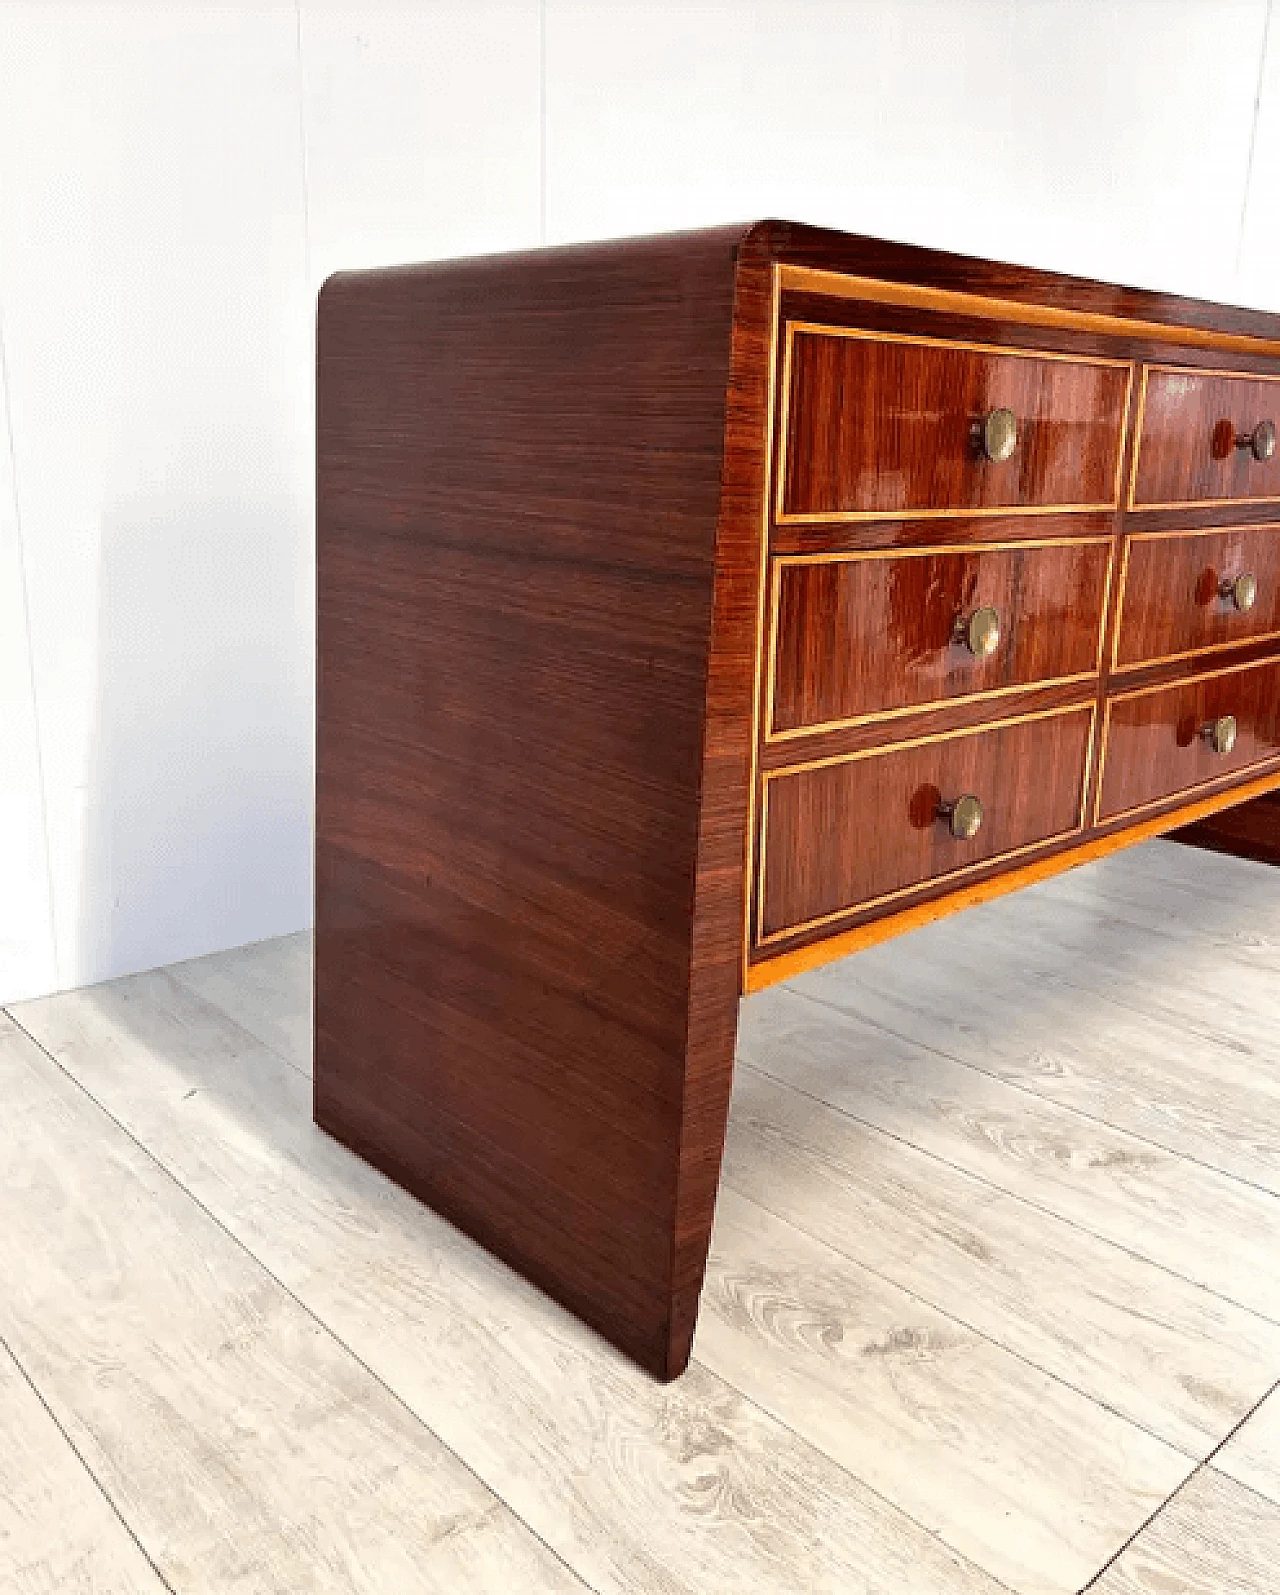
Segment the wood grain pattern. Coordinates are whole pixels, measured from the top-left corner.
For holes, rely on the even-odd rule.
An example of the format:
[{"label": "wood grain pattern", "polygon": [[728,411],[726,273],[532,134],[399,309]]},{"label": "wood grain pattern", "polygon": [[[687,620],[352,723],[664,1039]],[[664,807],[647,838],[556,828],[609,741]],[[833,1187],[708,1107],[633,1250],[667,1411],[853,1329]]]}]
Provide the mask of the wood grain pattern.
[{"label": "wood grain pattern", "polygon": [[1139,508],[1229,500],[1263,502],[1280,500],[1280,453],[1265,462],[1257,461],[1249,450],[1235,447],[1236,436],[1249,433],[1260,421],[1280,419],[1280,387],[1274,377],[1206,373],[1191,367],[1152,367],[1145,368],[1140,404],[1141,423],[1129,500],[1130,507]]},{"label": "wood grain pattern", "polygon": [[725,1188],[735,1191],[1187,1453],[1203,1458],[1269,1388],[1276,1327],[1133,1253],[995,1188],[881,1131],[869,1127],[761,1073],[745,1055],[735,1085],[725,1164]]},{"label": "wood grain pattern", "polygon": [[[899,554],[816,556],[774,560],[774,638],[770,735],[775,738],[928,705],[1090,675],[1097,672],[1112,547],[1110,538],[1088,542],[930,550]],[[995,607],[1000,617],[1001,644],[993,654],[979,659],[954,634],[956,625],[981,607]]]},{"label": "wood grain pattern", "polygon": [[[920,881],[956,873],[1070,833],[1081,825],[1093,712],[1091,705],[1054,715],[1019,721],[861,757],[771,774],[768,784],[760,918],[762,941],[904,891]],[[980,832],[971,840],[958,841],[938,815],[939,802],[976,794],[985,809]]]},{"label": "wood grain pattern", "polygon": [[1239,1428],[1235,1430],[1214,1458],[1214,1465],[1223,1473],[1280,1507],[1280,1393],[1273,1390]]},{"label": "wood grain pattern", "polygon": [[[974,541],[974,526],[1087,530],[1103,542],[1130,529],[1119,500],[1132,372],[1151,368],[1148,470],[1171,402],[1157,368],[1194,361],[1176,431],[1218,392],[1253,401],[1280,372],[1280,322],[1261,315],[767,221],[751,227],[337,276],[321,292],[318,332],[317,1120],[549,1291],[661,1378],[686,1365],[710,1235],[741,988],[759,980],[754,941],[817,915],[788,940],[788,957],[852,923],[849,892],[888,927],[900,893],[959,904],[1023,860],[1023,843],[985,853],[996,823],[963,869],[945,868],[890,805],[870,858],[889,885],[838,879],[851,850],[786,812],[785,781],[760,745],[762,575],[770,543],[831,554],[915,544],[945,516],[947,543]],[[989,712],[952,677],[876,659],[864,678],[827,663],[796,621],[787,637],[784,718],[881,701],[910,711],[916,691],[938,690],[937,729],[967,731]],[[1076,599],[1036,589],[1035,628],[1014,627],[1003,685],[1047,695],[1043,673],[1095,631],[1091,576]],[[1014,834],[1047,857],[1040,826],[1075,798],[1082,770],[1064,719],[1038,721],[1035,780],[1003,806]],[[991,469],[973,453],[972,423],[1004,402],[1024,421],[1015,458]],[[905,600],[901,646],[936,621],[928,595]],[[789,603],[839,612],[844,594],[809,590]],[[823,734],[852,740],[819,756],[868,751],[857,723]],[[778,316],[797,329],[785,374],[777,370]],[[790,829],[770,861],[759,858],[762,827]],[[772,427],[787,419],[781,483]],[[1252,773],[1231,763],[1210,795]],[[884,862],[895,848],[917,873]]]},{"label": "wood grain pattern", "polygon": [[1172,833],[1172,840],[1197,846],[1216,852],[1280,866],[1280,799],[1272,793],[1237,806]]},{"label": "wood grain pattern", "polygon": [[228,1011],[245,1031],[309,1075],[312,1071],[312,937],[306,932],[215,953],[170,966],[170,975],[196,994]]},{"label": "wood grain pattern", "polygon": [[581,1595],[581,1583],[347,1352],[24,1035],[0,1036],[0,1083],[7,1108],[0,1126],[0,1269],[0,1332],[170,1585],[192,1595],[221,1595],[229,1588],[270,1595],[282,1589],[348,1595],[526,1588]]},{"label": "wood grain pattern", "polygon": [[[1185,533],[1138,534],[1128,540],[1122,572],[1122,598],[1113,663],[1120,669],[1163,659],[1181,658],[1280,634],[1280,526],[1253,526]],[[1242,613],[1220,595],[1220,585],[1249,573],[1257,577],[1258,599],[1253,609]]]},{"label": "wood grain pattern", "polygon": [[1275,1570],[1280,1557],[1280,1508],[1225,1478],[1216,1467],[1201,1469],[1152,1522],[1089,1587],[1093,1595],[1268,1595],[1275,1586]]},{"label": "wood grain pattern", "polygon": [[[789,324],[784,453],[776,519],[952,513],[1028,508],[1109,506],[1119,501],[1118,476],[1131,374],[1128,364],[1012,354],[1001,350]],[[984,458],[974,428],[996,407],[1012,408],[1019,420],[1019,443],[1012,458],[998,465]]]},{"label": "wood grain pattern", "polygon": [[757,993],[778,982],[821,967],[855,951],[862,951],[905,934],[940,922],[965,909],[988,905],[1012,893],[1041,885],[1070,870],[1104,859],[1166,834],[1178,826],[1199,821],[1232,804],[1243,804],[1280,787],[1280,772],[1252,779],[1241,787],[1215,793],[1181,807],[1078,842],[1069,842],[1027,862],[1015,862],[996,872],[980,872],[977,880],[948,891],[946,886],[905,906],[827,934],[823,940],[804,942],[780,952],[760,954],[748,965],[745,990]]},{"label": "wood grain pattern", "polygon": [[166,1595],[162,1582],[7,1351],[0,1346],[0,1433],[5,1437],[0,1452],[0,1586],[11,1595]]},{"label": "wood grain pattern", "polygon": [[[22,1005],[21,1020],[197,1200],[481,1479],[600,1595],[702,1595],[727,1588],[755,1595],[796,1588],[832,1595],[1004,1595],[998,1585],[696,1361],[678,1384],[658,1384],[504,1265],[310,1124],[310,1082],[165,971]],[[284,1486],[306,1498],[305,1466],[328,1466],[309,1457],[282,1468]],[[512,1564],[506,1590],[555,1590]],[[257,1390],[244,1395],[247,1410],[256,1411]],[[459,1579],[454,1592],[486,1585]]]},{"label": "wood grain pattern", "polygon": [[[1258,1313],[1280,1322],[1280,1279],[1267,1263],[1280,1239],[1280,1199],[1170,1153],[1145,1140],[1018,1089],[917,1044],[898,1041],[875,1027],[785,991],[772,995],[777,1010],[791,1011],[784,1042],[769,1053],[786,1083],[977,1178],[1045,1209]],[[1194,1226],[1186,1223],[1189,1212],[1202,1216]]]},{"label": "wood grain pattern", "polygon": [[663,1378],[687,1361],[709,1231],[737,1015],[762,460],[767,264],[739,255],[740,315],[734,320],[736,229],[701,236],[332,278],[322,293],[319,324],[319,594],[316,1119],[524,1271]]},{"label": "wood grain pattern", "polygon": [[1009,1588],[1072,1595],[1185,1478],[1192,1465],[1187,1457],[816,1240],[733,1191],[726,1191],[719,1210],[698,1341],[698,1356],[737,1388],[750,1388],[774,1415]]},{"label": "wood grain pattern", "polygon": [[[1280,756],[1280,663],[1268,663],[1218,672],[1177,684],[1111,700],[1104,735],[1105,747],[1098,813],[1103,820],[1140,811],[1145,807]],[[1201,735],[1202,726],[1228,714],[1236,719],[1239,731],[1233,749],[1225,754],[1216,752]]]}]

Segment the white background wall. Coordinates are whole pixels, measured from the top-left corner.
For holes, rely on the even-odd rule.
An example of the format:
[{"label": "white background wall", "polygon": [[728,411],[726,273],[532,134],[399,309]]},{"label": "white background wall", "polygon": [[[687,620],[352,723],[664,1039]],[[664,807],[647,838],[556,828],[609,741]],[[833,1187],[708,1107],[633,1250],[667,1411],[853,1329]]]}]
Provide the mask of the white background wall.
[{"label": "white background wall", "polygon": [[312,309],[317,285],[336,268],[778,215],[1280,311],[1280,23],[1268,33],[1268,0],[601,0],[338,0],[334,3],[0,3],[0,1002],[298,928],[309,921],[312,682]]}]

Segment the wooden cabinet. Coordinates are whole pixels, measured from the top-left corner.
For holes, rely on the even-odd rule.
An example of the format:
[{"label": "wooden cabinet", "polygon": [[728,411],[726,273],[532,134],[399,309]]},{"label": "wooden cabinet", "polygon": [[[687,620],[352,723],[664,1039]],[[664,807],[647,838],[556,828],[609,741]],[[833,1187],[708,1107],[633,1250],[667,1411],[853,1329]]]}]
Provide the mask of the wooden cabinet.
[{"label": "wooden cabinet", "polygon": [[[1280,469],[1269,429],[1280,393],[1280,319],[771,221],[758,226],[334,276],[321,290],[318,326],[318,644],[315,1107],[317,1121],[536,1282],[661,1378],[680,1373],[690,1353],[715,1201],[742,993],[1134,840],[1185,825],[1280,788]],[[1230,844],[1266,857],[1280,806],[1249,807]]]}]

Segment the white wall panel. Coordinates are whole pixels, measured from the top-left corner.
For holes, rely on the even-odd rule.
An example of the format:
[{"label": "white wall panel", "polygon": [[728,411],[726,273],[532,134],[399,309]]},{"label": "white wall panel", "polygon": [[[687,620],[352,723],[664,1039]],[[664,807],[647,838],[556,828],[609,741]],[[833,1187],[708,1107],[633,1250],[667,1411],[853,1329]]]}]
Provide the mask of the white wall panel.
[{"label": "white wall panel", "polygon": [[0,343],[0,1004],[49,991],[56,981],[41,782],[25,610],[22,559],[12,476],[3,378],[3,349]]},{"label": "white wall panel", "polygon": [[311,755],[310,305],[305,280],[295,12],[291,4],[6,4],[0,68],[0,277],[47,797],[60,980],[71,985],[297,927],[309,920]]},{"label": "white wall panel", "polygon": [[549,239],[583,238],[773,215],[1179,291],[1231,296],[1266,0],[1131,0],[1126,5],[1077,0],[691,0],[547,0],[547,203]]},{"label": "white wall panel", "polygon": [[304,0],[300,10],[312,273],[315,286],[334,270],[530,247],[540,242],[540,21],[538,0]]},{"label": "white wall panel", "polygon": [[1280,310],[1280,37],[1261,72],[1268,0],[545,0],[514,0],[0,1],[0,312],[6,332],[26,595],[4,429],[0,441],[0,1002],[297,927],[310,919],[312,668],[313,293],[331,269],[522,247],[551,242],[778,215]]}]

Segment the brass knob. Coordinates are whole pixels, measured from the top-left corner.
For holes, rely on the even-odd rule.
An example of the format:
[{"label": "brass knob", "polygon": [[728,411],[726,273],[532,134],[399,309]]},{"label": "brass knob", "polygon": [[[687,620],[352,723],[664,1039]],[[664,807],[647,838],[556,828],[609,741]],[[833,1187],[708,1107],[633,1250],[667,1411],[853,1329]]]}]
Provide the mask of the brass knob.
[{"label": "brass knob", "polygon": [[1263,420],[1256,425],[1251,432],[1238,434],[1235,439],[1236,449],[1249,449],[1257,461],[1264,462],[1270,460],[1275,453],[1277,437],[1275,424],[1270,420]]},{"label": "brass knob", "polygon": [[976,836],[982,825],[984,814],[980,800],[975,795],[967,794],[952,801],[939,802],[937,811],[938,817],[947,821],[952,836],[959,840],[969,840]]},{"label": "brass knob", "polygon": [[952,640],[965,646],[977,659],[991,656],[998,647],[1001,639],[1000,618],[996,608],[984,605],[968,617],[958,616],[953,629]]},{"label": "brass knob", "polygon": [[1015,451],[1018,441],[1018,429],[1016,415],[1012,409],[1002,407],[991,410],[984,418],[980,427],[980,439],[983,453],[989,461],[1000,463],[1009,459]]},{"label": "brass knob", "polygon": [[1257,598],[1257,579],[1253,573],[1244,573],[1235,578],[1223,578],[1219,585],[1219,596],[1239,611],[1247,612],[1255,606]]},{"label": "brass knob", "polygon": [[1236,744],[1238,727],[1235,717],[1231,715],[1225,715],[1205,724],[1201,729],[1200,735],[1210,745],[1214,752],[1223,755],[1230,754]]}]

